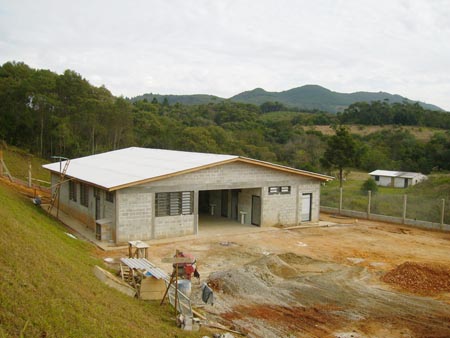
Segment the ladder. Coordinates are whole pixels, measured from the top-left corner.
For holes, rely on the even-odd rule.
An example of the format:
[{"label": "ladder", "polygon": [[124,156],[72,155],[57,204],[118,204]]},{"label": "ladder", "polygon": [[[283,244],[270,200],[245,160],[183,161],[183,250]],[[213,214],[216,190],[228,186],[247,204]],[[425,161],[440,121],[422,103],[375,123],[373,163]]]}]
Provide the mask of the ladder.
[{"label": "ladder", "polygon": [[48,212],[51,213],[55,203],[60,191],[61,186],[69,165],[70,161],[69,159],[67,160],[66,161],[63,169],[60,173],[60,177],[59,181],[56,185],[52,195],[50,204],[48,208]]}]

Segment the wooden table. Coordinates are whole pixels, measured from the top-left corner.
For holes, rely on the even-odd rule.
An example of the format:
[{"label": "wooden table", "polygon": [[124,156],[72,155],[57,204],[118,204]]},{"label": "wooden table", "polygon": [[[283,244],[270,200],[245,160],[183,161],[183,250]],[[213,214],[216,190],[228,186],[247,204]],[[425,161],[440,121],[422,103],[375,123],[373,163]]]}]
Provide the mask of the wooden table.
[{"label": "wooden table", "polygon": [[150,246],[146,243],[139,240],[137,241],[130,241],[128,242],[129,246],[129,258],[144,258],[148,259],[148,249]]}]

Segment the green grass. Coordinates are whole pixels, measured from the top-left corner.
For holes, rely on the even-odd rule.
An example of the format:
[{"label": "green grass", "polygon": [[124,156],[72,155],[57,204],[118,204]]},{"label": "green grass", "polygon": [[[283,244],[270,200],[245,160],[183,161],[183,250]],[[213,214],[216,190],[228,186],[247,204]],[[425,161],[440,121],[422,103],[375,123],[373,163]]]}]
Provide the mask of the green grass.
[{"label": "green grass", "polygon": [[[446,203],[444,219],[444,223],[450,224],[450,174],[435,174],[429,176],[428,180],[414,186],[409,187],[405,189],[399,188],[383,187],[379,187],[377,193],[372,195],[371,208],[371,213],[380,214],[397,217],[402,217],[403,213],[403,196],[407,194],[407,218],[439,223],[441,219],[441,212],[442,198]],[[361,191],[361,187],[364,181],[369,177],[367,173],[357,172],[352,172],[344,183],[343,188],[343,209],[367,212],[368,197],[367,193]],[[321,190],[321,205],[335,208],[339,208],[339,183],[337,179],[326,184]]]},{"label": "green grass", "polygon": [[[31,163],[32,178],[38,179],[40,180],[50,182],[50,175],[49,171],[42,168],[43,164],[49,163],[50,162],[34,156],[18,148],[14,147],[8,146],[8,148],[3,150],[3,157],[6,164],[11,175],[16,178],[26,181],[28,178],[28,164]],[[33,183],[37,183],[35,180]]]},{"label": "green grass", "polygon": [[95,255],[95,248],[89,243],[71,238],[65,234],[66,229],[59,223],[49,218],[42,210],[37,208],[27,199],[20,196],[5,186],[0,186],[0,337],[178,337],[202,337],[204,332],[186,332],[176,328],[172,308],[167,305],[160,306],[158,302],[149,302],[139,301],[124,295],[100,282],[93,274],[93,266],[103,264]]}]

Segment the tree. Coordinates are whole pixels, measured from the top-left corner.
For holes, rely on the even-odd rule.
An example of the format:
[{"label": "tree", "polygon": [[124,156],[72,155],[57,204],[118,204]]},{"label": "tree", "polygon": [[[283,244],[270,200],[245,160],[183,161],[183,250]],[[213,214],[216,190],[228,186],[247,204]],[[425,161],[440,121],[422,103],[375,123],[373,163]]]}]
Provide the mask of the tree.
[{"label": "tree", "polygon": [[357,144],[347,128],[341,125],[338,125],[333,127],[335,131],[335,135],[331,136],[327,141],[327,146],[321,162],[324,167],[329,168],[336,168],[339,172],[339,177],[340,187],[342,187],[343,177],[343,171],[345,167],[350,167],[356,164],[359,156]]}]

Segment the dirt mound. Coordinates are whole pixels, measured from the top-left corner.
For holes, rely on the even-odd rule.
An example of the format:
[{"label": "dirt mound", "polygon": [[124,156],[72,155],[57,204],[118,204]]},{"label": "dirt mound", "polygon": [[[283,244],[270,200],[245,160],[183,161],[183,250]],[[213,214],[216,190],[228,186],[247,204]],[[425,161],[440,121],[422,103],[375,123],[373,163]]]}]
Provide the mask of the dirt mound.
[{"label": "dirt mound", "polygon": [[268,255],[247,264],[241,267],[228,270],[215,272],[210,275],[207,283],[216,291],[222,292],[227,295],[234,297],[249,297],[258,303],[262,301],[271,302],[281,305],[285,305],[285,301],[291,298],[289,289],[278,287],[282,282],[296,277],[298,273],[296,270],[276,255]]},{"label": "dirt mound", "polygon": [[231,295],[262,295],[267,293],[269,288],[284,278],[295,276],[296,271],[286,263],[275,255],[266,256],[247,264],[242,267],[225,271],[221,271],[213,273],[209,276],[208,284],[212,286],[217,291],[222,291],[226,294]]},{"label": "dirt mound", "polygon": [[400,287],[411,292],[422,294],[432,294],[442,292],[450,292],[450,268],[446,266],[435,264],[423,264],[411,262],[405,262],[389,272],[382,277],[383,281]]}]

